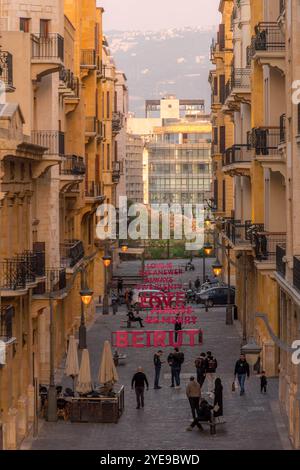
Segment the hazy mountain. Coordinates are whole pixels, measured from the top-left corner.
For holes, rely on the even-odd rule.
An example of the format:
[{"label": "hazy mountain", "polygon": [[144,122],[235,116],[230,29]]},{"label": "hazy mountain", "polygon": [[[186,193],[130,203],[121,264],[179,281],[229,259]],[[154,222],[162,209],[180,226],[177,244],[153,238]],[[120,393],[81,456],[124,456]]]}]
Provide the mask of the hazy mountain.
[{"label": "hazy mountain", "polygon": [[174,94],[179,98],[194,99],[205,99],[207,111],[209,110],[210,102],[210,90],[208,82],[208,74],[211,67],[209,59],[210,44],[215,33],[215,29],[205,30],[198,28],[186,28],[182,29],[172,29],[153,32],[127,31],[111,31],[107,34],[111,52],[116,62],[118,68],[126,73],[128,80],[130,96],[130,110],[140,116],[144,116],[144,99],[157,99],[168,93]]}]

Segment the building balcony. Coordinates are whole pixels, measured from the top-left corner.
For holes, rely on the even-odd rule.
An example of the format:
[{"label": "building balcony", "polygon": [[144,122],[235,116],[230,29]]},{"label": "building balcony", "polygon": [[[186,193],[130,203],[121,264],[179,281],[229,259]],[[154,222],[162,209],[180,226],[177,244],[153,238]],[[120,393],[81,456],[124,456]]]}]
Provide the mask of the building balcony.
[{"label": "building balcony", "polygon": [[102,121],[98,120],[96,122],[96,137],[98,142],[105,141],[106,137],[105,132],[105,125]]},{"label": "building balcony", "polygon": [[113,183],[117,183],[119,182],[122,170],[122,163],[118,161],[114,161],[113,163],[112,176],[112,181]]},{"label": "building balcony", "polygon": [[117,135],[122,129],[123,125],[123,114],[120,112],[113,112],[112,119],[112,131],[113,135]]},{"label": "building balcony", "polygon": [[7,92],[13,92],[15,89],[13,85],[13,57],[9,52],[0,50],[0,79],[4,84],[6,93]]},{"label": "building balcony", "polygon": [[251,150],[248,144],[236,144],[231,147],[226,149],[225,153],[223,155],[222,163],[224,172],[235,173],[248,172],[249,174],[252,159],[251,154]]},{"label": "building balcony", "polygon": [[66,176],[80,176],[78,177],[85,175],[86,171],[86,167],[83,156],[82,158],[76,155],[65,155],[60,165],[60,174]]},{"label": "building balcony", "polygon": [[279,136],[280,145],[285,144],[286,142],[286,114],[282,114],[280,117],[280,127],[279,131],[280,137]]},{"label": "building balcony", "polygon": [[244,100],[247,101],[247,97],[244,96],[249,95],[251,91],[251,68],[232,68],[230,84],[230,92],[242,101]]},{"label": "building balcony", "polygon": [[95,49],[83,49],[81,50],[81,54],[80,65],[81,69],[96,69],[97,67],[96,53]]},{"label": "building balcony", "polygon": [[248,250],[252,250],[251,240],[251,236],[249,230],[252,225],[250,220],[243,223],[239,220],[231,219],[227,219],[223,224],[223,230],[222,228],[224,234],[228,239],[234,247],[244,248]]},{"label": "building balcony", "polygon": [[43,277],[45,274],[45,252],[36,252],[26,251],[10,259],[6,259],[0,263],[0,286],[1,292],[5,297],[5,293],[21,291],[20,294],[33,284],[37,282],[37,278]]},{"label": "building balcony", "polygon": [[79,80],[70,69],[66,69],[64,66],[59,72],[59,81],[60,79],[59,92],[68,98],[70,95],[74,97],[79,98],[79,86],[80,88]]},{"label": "building balcony", "polygon": [[247,134],[248,144],[251,148],[255,149],[255,155],[259,158],[265,159],[278,158],[280,157],[280,153],[278,148],[280,143],[280,127],[272,126],[268,127],[262,127],[254,128]]},{"label": "building balcony", "polygon": [[85,196],[86,202],[93,203],[100,203],[104,201],[105,199],[104,192],[103,190],[100,182],[90,181],[86,181],[85,184]]},{"label": "building balcony", "polygon": [[45,75],[57,72],[63,67],[64,57],[64,38],[60,35],[56,33],[50,33],[46,35],[38,34],[31,34],[31,51],[32,73],[32,79],[38,81]]},{"label": "building balcony", "polygon": [[293,259],[293,285],[299,292],[300,290],[300,257],[298,256],[294,256]]},{"label": "building balcony", "polygon": [[82,241],[78,240],[65,240],[61,245],[60,243],[61,257],[61,265],[67,268],[72,268],[80,261],[84,258],[84,249]]},{"label": "building balcony", "polygon": [[282,243],[276,246],[276,272],[281,276],[284,278],[285,278],[286,272],[286,264],[284,260],[286,255],[286,244],[284,243]]},{"label": "building balcony", "polygon": [[286,232],[272,232],[256,231],[252,233],[252,242],[254,247],[255,257],[257,261],[267,263],[276,264],[277,254],[277,246],[281,246],[285,244],[286,240]]},{"label": "building balcony", "polygon": [[45,272],[45,279],[37,284],[37,285],[33,290],[33,296],[43,296],[47,294],[54,293],[62,290],[66,288],[67,284],[66,279],[66,268],[47,268]]},{"label": "building balcony", "polygon": [[13,337],[13,318],[15,313],[15,309],[12,305],[8,305],[6,306],[1,306],[0,309],[0,341],[7,343],[11,341]]},{"label": "building balcony", "polygon": [[97,120],[95,116],[86,116],[85,121],[85,132],[86,142],[87,142],[91,139],[96,137],[97,135]]},{"label": "building balcony", "polygon": [[258,61],[262,65],[269,65],[277,68],[284,72],[285,70],[285,35],[277,22],[259,22],[255,28],[255,36],[252,37],[251,46],[251,53],[252,59]]},{"label": "building balcony", "polygon": [[34,130],[31,135],[31,139],[33,144],[38,145],[42,147],[47,148],[45,155],[54,155],[63,156],[65,152],[65,136],[64,132],[59,131],[43,130]]}]

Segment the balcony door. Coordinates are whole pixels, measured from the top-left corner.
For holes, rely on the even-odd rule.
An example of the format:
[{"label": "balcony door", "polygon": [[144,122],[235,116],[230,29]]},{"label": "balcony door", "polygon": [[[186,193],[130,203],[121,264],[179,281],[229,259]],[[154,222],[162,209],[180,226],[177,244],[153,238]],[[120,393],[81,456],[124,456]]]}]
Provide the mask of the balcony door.
[{"label": "balcony door", "polygon": [[49,36],[50,28],[50,20],[42,19],[40,19],[40,36],[45,38]]}]

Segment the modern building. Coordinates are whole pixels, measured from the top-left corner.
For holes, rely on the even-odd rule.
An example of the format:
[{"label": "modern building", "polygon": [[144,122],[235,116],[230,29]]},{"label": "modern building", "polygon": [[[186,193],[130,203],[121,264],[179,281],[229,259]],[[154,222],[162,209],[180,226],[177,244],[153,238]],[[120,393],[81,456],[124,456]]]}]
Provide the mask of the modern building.
[{"label": "modern building", "polygon": [[211,125],[209,119],[204,113],[204,100],[180,100],[173,96],[167,96],[160,100],[146,100],[146,118],[129,118],[128,123],[128,131],[141,136],[144,140],[146,152],[144,154],[144,178],[148,183],[147,193],[143,198],[150,203],[202,203],[211,196]]},{"label": "modern building", "polygon": [[126,155],[125,179],[126,181],[126,193],[129,203],[144,203],[143,173],[143,161],[144,143],[141,137],[136,135],[131,134],[127,134]]},{"label": "modern building", "polygon": [[3,3],[0,12],[1,37],[0,60],[0,79],[5,84],[6,96],[1,93],[0,116],[0,301],[1,322],[0,339],[4,344],[5,358],[0,368],[0,449],[16,449],[28,432],[38,411],[35,398],[39,384],[49,385],[50,367],[50,307],[49,296],[53,296],[54,363],[57,368],[66,350],[69,335],[77,333],[81,320],[81,299],[79,293],[84,278],[94,294],[94,300],[86,310],[85,321],[92,320],[98,300],[105,292],[105,275],[102,257],[114,247],[96,239],[96,210],[105,200],[115,202],[116,188],[118,182],[116,137],[123,127],[122,110],[116,117],[116,68],[110,55],[102,32],[103,9],[96,6],[96,0],[41,0],[37,6],[30,1],[11,0]]},{"label": "modern building", "polygon": [[[299,340],[300,323],[299,242],[298,228],[299,224],[299,107],[295,85],[299,75],[300,45],[298,2],[291,0],[274,1],[246,0],[221,0],[220,5],[222,19],[217,40],[212,44],[212,60],[216,67],[210,74],[212,89],[212,119],[215,151],[213,151],[215,190],[215,201],[219,232],[219,258],[226,269],[228,260],[225,247],[229,247],[236,277],[236,301],[238,309],[238,317],[242,325],[243,343],[260,352],[261,366],[269,376],[279,376],[279,395],[282,411],[288,416],[290,438],[295,448],[300,448],[300,376],[299,365],[292,363],[292,354],[282,347],[290,348],[294,340]],[[225,178],[232,187],[221,201],[219,189]],[[219,74],[220,67],[224,67],[221,76],[221,82]]]}]

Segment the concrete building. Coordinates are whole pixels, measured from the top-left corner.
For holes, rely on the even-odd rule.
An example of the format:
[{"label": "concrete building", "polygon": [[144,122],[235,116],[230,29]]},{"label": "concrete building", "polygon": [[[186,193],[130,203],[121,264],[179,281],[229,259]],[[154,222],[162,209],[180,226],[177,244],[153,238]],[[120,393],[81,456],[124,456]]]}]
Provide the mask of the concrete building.
[{"label": "concrete building", "polygon": [[65,352],[69,335],[77,332],[80,324],[81,300],[79,294],[83,273],[95,299],[86,310],[85,318],[87,322],[92,320],[99,297],[103,295],[105,286],[102,256],[107,249],[117,254],[113,243],[108,245],[96,239],[95,228],[97,207],[106,200],[115,202],[116,188],[119,178],[115,140],[123,125],[123,120],[114,114],[116,68],[109,53],[102,31],[102,8],[96,8],[96,0],[55,0],[41,1],[38,6],[29,1],[12,0],[3,4],[0,12],[1,38],[1,79],[5,84],[6,96],[0,107],[0,232],[0,279],[1,339],[5,352],[5,364],[0,366],[0,448],[15,449],[26,435],[38,411],[34,397],[39,384],[49,384],[50,358],[49,325],[49,294],[54,296],[55,367],[59,365]]},{"label": "concrete building", "polygon": [[143,172],[143,158],[144,144],[143,139],[139,136],[131,134],[127,134],[126,153],[126,165],[125,169],[126,187],[126,194],[129,202],[138,203],[144,204]]},{"label": "concrete building", "polygon": [[[244,344],[255,341],[260,350],[261,366],[269,376],[280,376],[280,400],[283,412],[288,416],[290,425],[290,438],[295,448],[300,448],[300,377],[299,366],[292,363],[292,355],[279,347],[278,338],[290,348],[293,341],[299,339],[300,323],[299,309],[300,305],[298,263],[299,245],[297,232],[299,213],[298,203],[299,109],[295,84],[299,74],[299,32],[298,5],[296,1],[249,0],[237,1],[220,1],[220,10],[223,14],[218,41],[212,46],[213,61],[217,66],[210,76],[212,87],[212,119],[229,119],[233,126],[232,139],[220,148],[220,163],[214,167],[215,180],[219,181],[223,176],[231,179],[232,189],[231,200],[225,199],[223,214],[219,212],[219,203],[217,202],[217,216],[224,216],[218,223],[221,246],[219,257],[225,267],[228,260],[224,255],[226,246],[231,247],[231,258],[235,263],[238,315],[242,324]],[[230,72],[223,87],[221,103],[215,103],[220,43],[223,36],[227,42],[226,50],[231,52]],[[263,313],[265,318],[257,317],[257,313]]]}]

